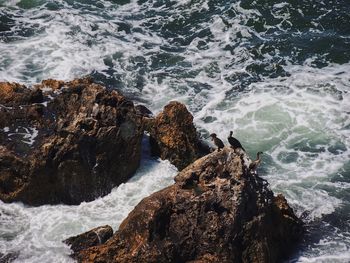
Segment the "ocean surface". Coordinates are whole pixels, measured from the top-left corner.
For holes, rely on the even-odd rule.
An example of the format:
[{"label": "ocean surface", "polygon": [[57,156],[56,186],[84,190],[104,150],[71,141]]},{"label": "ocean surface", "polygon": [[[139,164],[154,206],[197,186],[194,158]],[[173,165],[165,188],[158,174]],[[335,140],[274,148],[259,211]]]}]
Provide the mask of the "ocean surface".
[{"label": "ocean surface", "polygon": [[[178,100],[186,104],[195,117],[195,124],[205,138],[212,132],[225,139],[231,129],[253,159],[258,151],[265,152],[259,174],[269,181],[273,191],[283,193],[296,212],[308,224],[307,236],[289,262],[350,263],[350,0],[290,0],[286,1],[258,0],[179,0],[175,1],[165,0],[0,0],[0,81],[16,81],[30,86],[48,78],[67,80],[88,75],[107,87],[116,89],[157,113],[171,100]],[[28,207],[19,203],[5,204],[0,201],[0,253],[18,253],[17,262],[71,262],[69,249],[61,241],[66,238],[100,225],[109,224],[116,230],[123,219],[142,198],[172,183],[177,170],[167,162],[151,158],[145,137],[142,164],[136,175],[128,182],[116,188],[108,196],[77,206],[58,205],[54,206]]]}]

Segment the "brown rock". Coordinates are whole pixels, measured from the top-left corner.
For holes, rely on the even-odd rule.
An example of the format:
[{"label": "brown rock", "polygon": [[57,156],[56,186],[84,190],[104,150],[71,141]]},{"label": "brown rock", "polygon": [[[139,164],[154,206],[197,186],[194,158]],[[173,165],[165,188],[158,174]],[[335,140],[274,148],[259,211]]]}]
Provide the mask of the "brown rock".
[{"label": "brown rock", "polygon": [[24,86],[17,83],[0,82],[0,104],[2,104],[2,107],[9,107],[22,105],[26,105],[34,103],[40,103],[43,101],[43,97],[42,92],[40,89],[29,89]]},{"label": "brown rock", "polygon": [[70,246],[70,247],[74,253],[76,253],[84,249],[94,246],[103,244],[113,235],[113,231],[112,227],[111,227],[107,225],[98,227],[79,235],[72,237],[69,238],[63,241],[65,243]]},{"label": "brown rock", "polygon": [[141,201],[122,223],[118,231],[105,244],[89,248],[81,251],[76,255],[79,262],[129,262],[195,262],[199,263],[210,262],[281,262],[282,258],[289,254],[303,233],[302,222],[296,217],[281,194],[275,197],[264,180],[256,176],[248,175],[248,163],[244,164],[240,156],[236,155],[232,149],[226,147],[221,151],[212,153],[198,160],[186,168],[176,176],[175,184],[151,195]]},{"label": "brown rock", "polygon": [[148,125],[150,133],[150,139],[152,154],[158,156],[163,159],[167,159],[180,170],[204,155],[209,153],[209,148],[204,145],[200,140],[193,122],[193,117],[184,104],[174,101],[164,107],[164,110],[154,119],[152,123]]},{"label": "brown rock", "polygon": [[27,171],[29,170],[29,163],[21,158],[17,157],[14,153],[2,146],[0,146],[0,193],[4,195],[14,196],[21,191],[28,181]]},{"label": "brown rock", "polygon": [[153,114],[146,106],[142,105],[137,105],[136,104],[135,109],[137,113],[138,114],[144,117],[150,118],[154,115]]},{"label": "brown rock", "polygon": [[45,87],[46,88],[50,88],[54,90],[57,90],[61,88],[66,84],[64,83],[66,82],[57,80],[51,79],[46,79],[48,80],[43,80],[40,86],[39,84],[40,89],[41,88]]},{"label": "brown rock", "polygon": [[92,83],[91,79],[77,79],[70,82],[45,81],[32,90],[18,84],[3,84],[5,94],[1,100],[0,115],[0,121],[4,120],[0,127],[0,143],[2,147],[0,151],[0,199],[6,202],[20,201],[32,205],[63,203],[70,204],[78,204],[83,201],[90,201],[100,196],[108,194],[113,187],[128,180],[138,168],[141,155],[141,142],[143,134],[142,116],[137,115],[133,103],[117,92],[107,90],[102,86]]}]

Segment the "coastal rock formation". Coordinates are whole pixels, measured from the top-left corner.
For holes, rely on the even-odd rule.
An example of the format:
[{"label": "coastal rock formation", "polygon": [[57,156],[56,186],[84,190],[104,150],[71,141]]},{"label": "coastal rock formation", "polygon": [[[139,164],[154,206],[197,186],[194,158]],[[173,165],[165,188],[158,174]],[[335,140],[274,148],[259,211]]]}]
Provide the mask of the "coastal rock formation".
[{"label": "coastal rock formation", "polygon": [[94,246],[104,244],[113,234],[113,230],[111,226],[105,225],[106,226],[97,227],[91,230],[79,235],[72,237],[69,238],[63,241],[65,243],[70,246],[74,253],[76,253],[84,249]]},{"label": "coastal rock formation", "polygon": [[15,106],[24,105],[28,105],[34,103],[40,103],[44,100],[43,99],[42,91],[38,88],[34,89],[28,89],[23,85],[17,84],[19,83],[0,83],[0,103],[3,106],[11,107]]},{"label": "coastal rock formation", "polygon": [[141,151],[141,142],[143,134],[142,116],[136,113],[133,103],[115,91],[109,91],[103,87],[93,83],[90,79],[86,78],[67,82],[48,80],[32,89],[15,83],[0,83],[0,199],[5,202],[20,201],[32,205],[63,203],[70,204],[78,204],[83,201],[89,201],[109,193],[112,188],[129,179],[139,166]]},{"label": "coastal rock formation", "polygon": [[152,155],[158,156],[162,159],[167,159],[180,170],[181,170],[199,158],[209,153],[209,147],[200,141],[195,127],[193,123],[193,117],[184,104],[174,101],[164,107],[164,110],[159,114],[156,117],[149,126]]},{"label": "coastal rock formation", "polygon": [[175,177],[175,184],[151,195],[141,201],[122,223],[116,233],[105,244],[89,248],[81,251],[74,256],[80,262],[135,262],[222,262],[278,262],[291,251],[303,232],[302,222],[296,217],[282,195],[274,196],[266,181],[248,172],[249,161],[246,156],[239,156],[231,149],[227,147],[219,152],[216,151],[198,160],[186,168]]}]

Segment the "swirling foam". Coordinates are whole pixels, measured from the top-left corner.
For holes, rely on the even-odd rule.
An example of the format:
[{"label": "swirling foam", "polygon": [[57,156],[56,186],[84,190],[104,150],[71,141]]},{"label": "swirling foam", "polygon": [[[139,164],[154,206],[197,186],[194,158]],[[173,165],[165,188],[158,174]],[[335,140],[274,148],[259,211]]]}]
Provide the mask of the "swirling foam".
[{"label": "swirling foam", "polygon": [[[61,242],[67,238],[81,233],[101,225],[109,224],[116,230],[121,222],[141,199],[173,183],[173,178],[177,171],[175,167],[168,162],[151,159],[149,157],[148,147],[144,147],[143,160],[140,168],[132,179],[116,188],[108,195],[88,203],[83,203],[78,206],[57,205],[53,206],[46,205],[39,207],[27,207],[19,203],[9,204],[0,203],[0,239],[1,237],[0,249],[3,254],[19,252],[19,256],[15,262],[74,262],[69,256],[71,252],[67,246]],[[146,145],[146,137],[143,144]]]},{"label": "swirling foam", "polygon": [[[104,83],[132,95],[146,103],[154,112],[158,112],[170,100],[179,100],[187,104],[194,115],[196,124],[204,136],[214,131],[222,138],[226,138],[229,130],[233,130],[253,158],[257,150],[265,151],[259,173],[267,177],[274,191],[283,192],[296,210],[311,226],[310,239],[295,260],[299,262],[349,262],[350,230],[333,218],[341,218],[348,223],[350,206],[348,199],[350,176],[350,144],[349,99],[350,85],[347,73],[350,69],[346,44],[349,40],[346,27],[340,27],[346,17],[346,4],[335,4],[329,9],[326,2],[302,1],[295,3],[276,3],[272,8],[261,5],[261,1],[223,2],[210,0],[190,1],[183,0],[167,2],[133,0],[124,4],[115,4],[110,1],[67,1],[59,0],[24,10],[16,7],[20,1],[7,2],[7,13],[16,23],[0,42],[0,79],[32,84],[47,78],[69,79],[90,73]],[[1,209],[7,210],[4,222],[22,222],[8,229],[1,229],[3,239],[10,237],[13,241],[0,243],[2,250],[9,251],[15,249],[17,242],[22,250],[21,259],[33,262],[40,258],[41,253],[49,253],[46,257],[64,261],[69,252],[59,241],[64,238],[108,222],[115,227],[139,199],[144,185],[150,185],[146,194],[159,189],[151,178],[164,178],[166,186],[175,172],[168,164],[161,162],[146,171],[139,171],[139,178],[120,187],[107,197],[76,207],[63,206],[28,208],[17,204],[1,205]],[[339,25],[336,34],[331,30],[335,24]],[[319,228],[323,228],[322,237],[318,238]],[[48,224],[42,225],[42,218],[47,218]],[[315,3],[321,8],[313,8]],[[325,50],[318,51],[323,45]]]}]

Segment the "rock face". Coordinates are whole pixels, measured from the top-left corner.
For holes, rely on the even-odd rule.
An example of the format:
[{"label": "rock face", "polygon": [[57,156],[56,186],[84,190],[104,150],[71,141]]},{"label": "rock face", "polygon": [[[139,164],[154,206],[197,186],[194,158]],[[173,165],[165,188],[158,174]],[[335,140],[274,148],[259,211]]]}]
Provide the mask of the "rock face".
[{"label": "rock face", "polygon": [[83,201],[91,201],[110,192],[113,187],[128,180],[139,166],[141,151],[141,142],[143,134],[142,117],[137,114],[133,103],[115,91],[109,91],[99,85],[93,83],[88,79],[78,79],[70,82],[48,80],[32,89],[14,83],[0,83],[0,199],[5,202],[20,201],[32,205],[63,203],[70,204],[78,204]]},{"label": "rock face", "polygon": [[236,155],[232,149],[225,148],[221,151],[212,153],[198,160],[178,174],[175,179],[175,184],[151,195],[141,201],[122,223],[118,231],[105,244],[80,251],[76,256],[79,262],[199,262],[280,262],[282,258],[288,254],[302,234],[303,230],[302,222],[296,217],[282,195],[275,197],[264,180],[248,172],[246,168],[249,164],[245,157]]},{"label": "rock face", "polygon": [[200,141],[195,127],[193,123],[193,117],[184,104],[173,101],[164,107],[164,109],[152,122],[150,126],[150,140],[152,153],[157,156],[161,157],[161,159],[167,159],[180,170],[181,170],[199,158],[209,153],[209,148]]},{"label": "rock face", "polygon": [[104,226],[98,227],[79,235],[78,235],[67,239],[63,242],[70,246],[74,253],[76,253],[84,249],[94,246],[104,244],[113,234],[113,230],[110,226],[106,225]]}]

